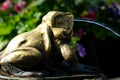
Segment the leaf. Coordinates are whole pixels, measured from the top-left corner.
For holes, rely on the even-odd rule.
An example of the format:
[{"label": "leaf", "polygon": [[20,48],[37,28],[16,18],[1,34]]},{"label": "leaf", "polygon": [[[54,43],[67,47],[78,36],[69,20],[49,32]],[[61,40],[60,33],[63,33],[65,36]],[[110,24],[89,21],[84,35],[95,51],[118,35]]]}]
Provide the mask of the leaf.
[{"label": "leaf", "polygon": [[76,50],[76,44],[79,39],[79,37],[77,36],[73,37],[72,38],[70,44],[70,45],[75,52]]},{"label": "leaf", "polygon": [[75,0],[75,5],[79,5],[79,3],[81,3],[85,0]]},{"label": "leaf", "polygon": [[13,16],[14,22],[19,22],[20,20],[20,16],[19,15],[15,15]]},{"label": "leaf", "polygon": [[3,20],[0,16],[0,23],[4,22],[3,21]]},{"label": "leaf", "polygon": [[19,5],[22,1],[23,0],[16,0]]},{"label": "leaf", "polygon": [[1,24],[0,25],[0,35],[5,35],[10,34],[13,29],[13,27],[6,24],[7,23],[3,23]]},{"label": "leaf", "polygon": [[45,0],[36,0],[32,2],[29,6],[30,7],[34,6],[38,6],[42,4]]},{"label": "leaf", "polygon": [[41,12],[36,12],[33,16],[38,19],[39,19],[42,14]]}]

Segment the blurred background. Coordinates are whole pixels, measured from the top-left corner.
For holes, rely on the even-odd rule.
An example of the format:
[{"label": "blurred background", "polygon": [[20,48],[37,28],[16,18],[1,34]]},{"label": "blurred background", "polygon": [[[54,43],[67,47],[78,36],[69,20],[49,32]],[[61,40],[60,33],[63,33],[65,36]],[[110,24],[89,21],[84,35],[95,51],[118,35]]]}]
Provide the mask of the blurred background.
[{"label": "blurred background", "polygon": [[[35,28],[37,25],[41,23],[41,19],[47,12],[55,10],[57,11],[70,12],[73,14],[76,19],[85,19],[94,21],[98,21],[108,25],[115,31],[119,33],[120,33],[120,0],[0,0],[0,50],[3,50],[6,46],[9,41],[15,36],[22,33],[30,30]],[[105,28],[94,24],[82,22],[76,22],[74,23],[73,34],[72,39],[70,44],[74,51],[77,55],[80,63],[97,67],[101,69],[105,75],[107,75],[109,79],[114,78],[120,77],[120,68],[119,64],[120,58],[119,54],[120,52],[120,37],[114,34],[113,33],[113,32],[106,29]]]}]

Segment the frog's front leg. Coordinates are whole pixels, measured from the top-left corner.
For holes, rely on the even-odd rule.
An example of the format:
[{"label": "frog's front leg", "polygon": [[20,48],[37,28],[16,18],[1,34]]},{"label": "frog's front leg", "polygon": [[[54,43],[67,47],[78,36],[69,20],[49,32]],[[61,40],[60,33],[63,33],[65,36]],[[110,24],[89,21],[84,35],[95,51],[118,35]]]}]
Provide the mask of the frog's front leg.
[{"label": "frog's front leg", "polygon": [[81,73],[96,73],[101,72],[100,69],[96,68],[91,66],[85,65],[80,64],[75,53],[73,52],[69,44],[65,43],[61,43],[60,46],[61,52],[63,57],[66,62],[70,65],[71,71]]}]

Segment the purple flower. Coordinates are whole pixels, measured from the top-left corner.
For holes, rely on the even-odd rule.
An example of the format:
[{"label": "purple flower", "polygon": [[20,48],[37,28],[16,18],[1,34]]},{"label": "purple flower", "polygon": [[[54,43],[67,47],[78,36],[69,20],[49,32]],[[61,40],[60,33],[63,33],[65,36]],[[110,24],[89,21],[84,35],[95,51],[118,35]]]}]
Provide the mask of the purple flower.
[{"label": "purple flower", "polygon": [[116,3],[112,3],[113,9],[113,16],[118,16],[119,15],[119,11],[118,4]]},{"label": "purple flower", "polygon": [[14,16],[13,15],[13,13],[10,13],[10,17]]},{"label": "purple flower", "polygon": [[77,50],[77,51],[79,55],[81,58],[85,57],[86,54],[85,49],[81,44],[77,43],[76,42]]},{"label": "purple flower", "polygon": [[97,5],[96,7],[93,7],[89,9],[89,12],[96,12],[98,9]]}]

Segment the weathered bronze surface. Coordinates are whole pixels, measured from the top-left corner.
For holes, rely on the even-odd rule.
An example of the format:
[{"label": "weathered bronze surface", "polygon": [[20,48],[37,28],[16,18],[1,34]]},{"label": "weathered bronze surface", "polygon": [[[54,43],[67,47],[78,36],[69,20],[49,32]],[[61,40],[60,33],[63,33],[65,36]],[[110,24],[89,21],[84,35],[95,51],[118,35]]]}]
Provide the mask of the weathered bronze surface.
[{"label": "weathered bronze surface", "polygon": [[40,24],[34,29],[28,32],[23,33],[19,35],[18,35],[11,40],[7,46],[1,53],[0,57],[1,73],[3,76],[7,76],[12,77],[10,76],[19,77],[28,77],[32,76],[39,77],[49,76],[70,75],[77,71],[77,72],[82,73],[95,73],[94,70],[91,70],[85,66],[80,64],[79,63],[77,59],[76,55],[72,50],[69,44],[69,43],[71,39],[74,21],[73,22],[74,17],[71,13],[67,12],[51,11],[50,10],[42,19],[42,23]]}]

